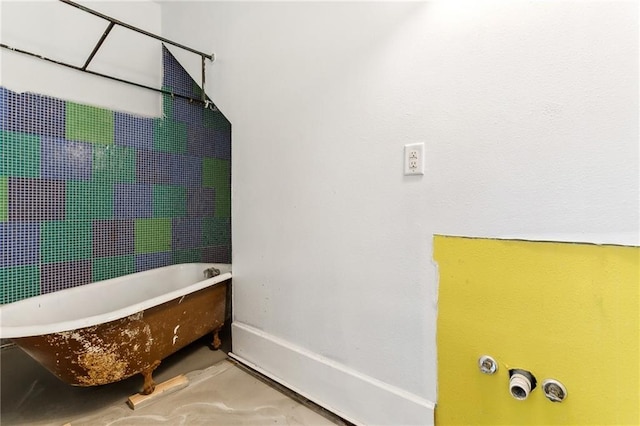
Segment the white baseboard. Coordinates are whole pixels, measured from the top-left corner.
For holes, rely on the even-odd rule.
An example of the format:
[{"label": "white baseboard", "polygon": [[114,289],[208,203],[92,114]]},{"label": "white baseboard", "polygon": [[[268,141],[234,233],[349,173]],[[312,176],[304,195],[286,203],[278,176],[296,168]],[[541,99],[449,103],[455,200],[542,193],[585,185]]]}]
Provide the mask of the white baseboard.
[{"label": "white baseboard", "polygon": [[245,324],[234,322],[232,326],[233,358],[332,412],[355,424],[362,425],[387,425],[391,426],[410,425],[433,425],[435,404],[414,394],[384,383],[372,377],[362,374],[334,361],[330,360]]}]

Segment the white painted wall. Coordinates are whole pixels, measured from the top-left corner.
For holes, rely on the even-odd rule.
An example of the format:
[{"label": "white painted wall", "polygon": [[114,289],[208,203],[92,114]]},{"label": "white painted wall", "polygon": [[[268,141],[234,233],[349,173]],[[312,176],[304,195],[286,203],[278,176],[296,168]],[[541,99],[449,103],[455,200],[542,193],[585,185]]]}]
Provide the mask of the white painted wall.
[{"label": "white painted wall", "polygon": [[[0,36],[2,43],[56,60],[82,66],[107,27],[109,22],[57,1],[2,1],[0,3]],[[148,116],[161,116],[161,95],[155,92],[94,76],[0,48],[0,85],[18,92],[33,92],[91,105]],[[87,69],[158,88],[162,86],[162,54],[160,42],[131,31],[116,25]],[[145,1],[83,1],[79,3],[127,23],[157,34],[161,34],[161,12],[159,3]]]},{"label": "white painted wall", "polygon": [[[638,121],[638,2],[500,2],[366,3],[179,2],[162,4],[164,34],[215,52],[218,59],[208,72],[209,94],[233,124],[234,353],[276,379],[357,422],[369,424],[427,424],[437,397],[435,331],[438,275],[432,260],[432,238],[435,233],[461,235],[638,245],[640,241]],[[422,178],[402,176],[402,144],[425,141],[427,173]],[[183,63],[198,77],[198,64]]]}]

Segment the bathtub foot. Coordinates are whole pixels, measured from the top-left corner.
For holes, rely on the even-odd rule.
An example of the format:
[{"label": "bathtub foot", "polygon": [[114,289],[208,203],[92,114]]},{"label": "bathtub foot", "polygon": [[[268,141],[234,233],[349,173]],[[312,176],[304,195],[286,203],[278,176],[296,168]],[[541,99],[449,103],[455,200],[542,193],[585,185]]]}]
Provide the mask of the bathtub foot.
[{"label": "bathtub foot", "polygon": [[219,333],[221,329],[221,327],[214,330],[212,345],[212,347],[214,350],[218,350],[220,347],[222,343],[219,337]]},{"label": "bathtub foot", "polygon": [[144,380],[143,389],[141,392],[142,395],[147,395],[151,394],[154,390],[156,385],[152,378],[152,374],[155,369],[160,365],[160,361],[156,359],[153,364],[141,372],[143,376]]}]

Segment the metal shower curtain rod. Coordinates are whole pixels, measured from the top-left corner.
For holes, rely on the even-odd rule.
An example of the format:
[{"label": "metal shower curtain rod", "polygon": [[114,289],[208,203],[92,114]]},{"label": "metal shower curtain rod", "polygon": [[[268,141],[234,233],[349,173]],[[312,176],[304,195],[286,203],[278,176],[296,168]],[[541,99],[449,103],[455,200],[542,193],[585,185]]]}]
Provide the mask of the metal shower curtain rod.
[{"label": "metal shower curtain rod", "polygon": [[[216,109],[214,105],[207,99],[205,92],[205,59],[215,61],[215,55],[205,53],[133,26],[74,2],[69,0],[58,0],[61,2],[69,5],[110,22],[82,67],[52,59],[27,51],[9,46],[0,42],[0,47],[23,54],[83,72],[146,89],[184,99],[194,102],[201,103],[207,108]],[[198,99],[188,96],[134,82],[105,74],[89,70],[87,68],[94,57],[115,25],[118,25],[149,37],[174,46],[198,55],[201,57],[201,68],[202,98]]]}]

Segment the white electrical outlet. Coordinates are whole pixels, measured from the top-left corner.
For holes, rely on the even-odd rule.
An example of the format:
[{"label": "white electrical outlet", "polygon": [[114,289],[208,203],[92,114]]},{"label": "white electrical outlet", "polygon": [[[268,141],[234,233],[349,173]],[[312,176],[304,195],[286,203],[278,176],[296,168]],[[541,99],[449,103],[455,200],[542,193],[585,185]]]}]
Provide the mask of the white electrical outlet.
[{"label": "white electrical outlet", "polygon": [[424,143],[415,143],[413,144],[408,144],[404,146],[404,175],[424,175]]}]

